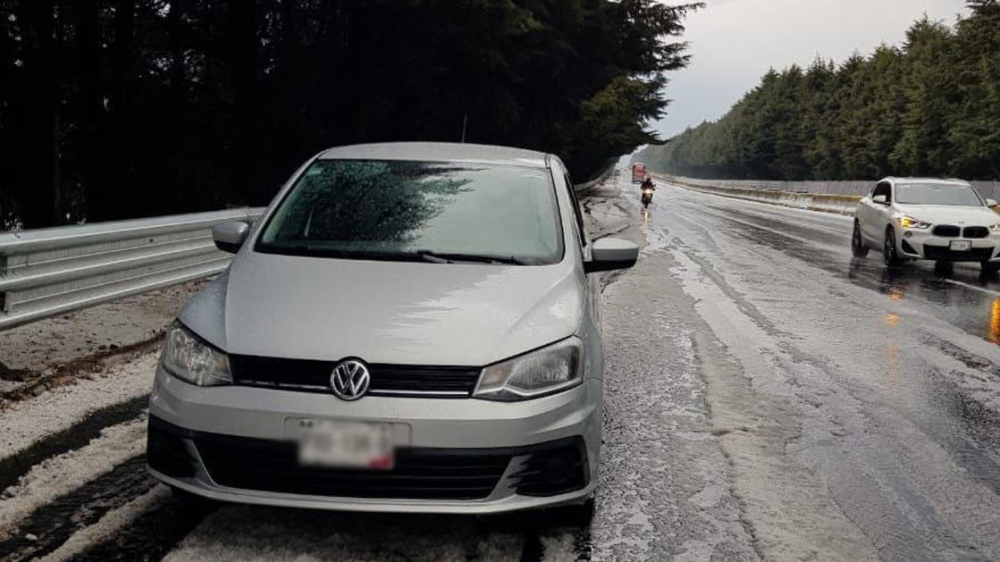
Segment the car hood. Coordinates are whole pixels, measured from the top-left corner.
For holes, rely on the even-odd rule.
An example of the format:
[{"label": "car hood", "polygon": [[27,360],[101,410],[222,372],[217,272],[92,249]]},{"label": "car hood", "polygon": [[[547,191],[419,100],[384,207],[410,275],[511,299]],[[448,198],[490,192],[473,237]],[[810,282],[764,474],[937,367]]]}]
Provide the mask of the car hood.
[{"label": "car hood", "polygon": [[585,280],[570,259],[552,266],[513,266],[364,261],[284,256],[241,251],[228,270],[185,306],[179,319],[200,336],[228,353],[332,361],[353,356],[372,363],[426,365],[483,366],[570,336],[576,331],[583,311]]},{"label": "car hood", "polygon": [[955,206],[941,205],[913,205],[897,204],[896,208],[899,212],[933,224],[953,224],[963,226],[979,225],[984,226],[1000,223],[1000,216],[990,209],[985,207]]}]

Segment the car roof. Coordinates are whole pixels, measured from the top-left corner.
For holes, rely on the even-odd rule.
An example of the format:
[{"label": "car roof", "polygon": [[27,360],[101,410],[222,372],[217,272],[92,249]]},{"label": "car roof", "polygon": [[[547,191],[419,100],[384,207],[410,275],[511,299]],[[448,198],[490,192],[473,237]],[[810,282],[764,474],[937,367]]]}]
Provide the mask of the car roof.
[{"label": "car roof", "polygon": [[501,164],[543,168],[549,167],[546,153],[499,146],[469,144],[427,142],[398,142],[394,143],[361,144],[330,148],[317,157],[323,159],[416,161],[427,162],[467,162]]},{"label": "car roof", "polygon": [[923,183],[928,184],[949,184],[959,186],[969,186],[970,184],[966,181],[958,179],[925,178],[907,177],[888,177],[885,181],[891,181],[895,183],[900,183],[919,184]]}]

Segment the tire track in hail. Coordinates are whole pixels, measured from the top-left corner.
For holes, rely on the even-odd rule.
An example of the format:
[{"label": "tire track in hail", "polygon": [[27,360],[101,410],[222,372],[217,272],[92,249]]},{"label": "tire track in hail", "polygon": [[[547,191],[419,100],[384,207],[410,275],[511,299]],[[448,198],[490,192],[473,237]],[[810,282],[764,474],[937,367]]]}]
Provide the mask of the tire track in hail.
[{"label": "tire track in hail", "polygon": [[34,466],[49,458],[83,447],[100,435],[101,431],[108,427],[137,419],[143,412],[147,406],[149,398],[148,394],[101,408],[92,412],[83,421],[61,431],[49,435],[15,454],[0,460],[0,491],[13,485]]},{"label": "tire track in hail", "polygon": [[0,541],[0,559],[7,562],[35,559],[54,551],[75,532],[97,521],[105,514],[149,490],[156,483],[145,473],[145,455],[139,455],[123,463],[74,490],[38,508],[20,522],[16,535]]}]

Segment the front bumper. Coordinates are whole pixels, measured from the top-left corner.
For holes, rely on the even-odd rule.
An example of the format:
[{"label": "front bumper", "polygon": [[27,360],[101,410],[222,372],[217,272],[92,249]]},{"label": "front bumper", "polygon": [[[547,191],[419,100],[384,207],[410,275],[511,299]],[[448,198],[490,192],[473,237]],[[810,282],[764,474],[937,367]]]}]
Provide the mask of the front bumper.
[{"label": "front bumper", "polygon": [[[431,399],[370,397],[347,403],[332,396],[236,386],[207,388],[193,387],[158,370],[150,405],[149,472],[172,486],[215,500],[292,507],[361,511],[481,514],[580,503],[593,492],[600,445],[600,380],[592,380],[564,393],[520,403],[498,403],[472,399]],[[295,441],[289,437],[289,423],[303,418],[390,422],[402,442],[397,449],[397,466],[390,472],[329,470],[298,467]]]},{"label": "front bumper", "polygon": [[[913,229],[899,229],[897,233],[898,249],[901,256],[913,259],[923,259],[940,261],[969,262],[1000,261],[997,254],[1000,247],[1000,236],[992,233],[985,238],[974,239],[936,236],[929,230],[924,231]],[[950,251],[950,243],[957,240],[969,241],[972,248],[968,251]]]}]

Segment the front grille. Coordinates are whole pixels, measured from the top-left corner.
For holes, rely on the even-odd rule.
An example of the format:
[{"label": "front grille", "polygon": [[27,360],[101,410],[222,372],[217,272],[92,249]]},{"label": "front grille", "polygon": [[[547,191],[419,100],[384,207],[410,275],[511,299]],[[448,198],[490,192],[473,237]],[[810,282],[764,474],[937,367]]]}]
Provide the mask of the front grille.
[{"label": "front grille", "polygon": [[983,261],[988,260],[993,257],[994,248],[973,248],[969,251],[954,251],[947,247],[935,246],[924,244],[924,257],[929,260],[956,261]]},{"label": "front grille", "polygon": [[298,466],[297,443],[205,434],[198,434],[194,438],[199,453],[211,478],[219,485],[241,489],[307,495],[354,498],[468,500],[484,499],[490,495],[505,471],[514,453],[512,449],[439,449],[405,448],[396,450],[395,468],[385,471]]},{"label": "front grille", "polygon": [[989,235],[989,229],[985,227],[979,226],[974,226],[972,227],[966,227],[964,230],[964,238],[977,239],[987,238]]},{"label": "front grille", "polygon": [[932,231],[934,235],[941,237],[959,237],[961,232],[960,227],[952,225],[937,225]]},{"label": "front grille", "polygon": [[[466,398],[471,396],[479,377],[480,369],[467,367],[440,367],[388,365],[374,364],[368,366],[371,378],[368,395],[455,398]],[[331,373],[338,362],[231,355],[230,366],[235,383],[241,385],[327,393],[331,391],[329,382]]]}]

